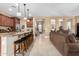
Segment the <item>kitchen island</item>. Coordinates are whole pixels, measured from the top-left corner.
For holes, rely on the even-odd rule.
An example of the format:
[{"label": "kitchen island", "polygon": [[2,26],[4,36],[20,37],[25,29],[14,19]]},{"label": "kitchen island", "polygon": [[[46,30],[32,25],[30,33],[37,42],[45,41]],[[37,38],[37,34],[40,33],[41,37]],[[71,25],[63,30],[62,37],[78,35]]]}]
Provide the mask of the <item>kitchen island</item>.
[{"label": "kitchen island", "polygon": [[13,45],[14,41],[15,41],[24,36],[24,35],[30,33],[28,32],[10,32],[8,33],[0,33],[0,55],[3,56],[14,56],[14,46]]}]

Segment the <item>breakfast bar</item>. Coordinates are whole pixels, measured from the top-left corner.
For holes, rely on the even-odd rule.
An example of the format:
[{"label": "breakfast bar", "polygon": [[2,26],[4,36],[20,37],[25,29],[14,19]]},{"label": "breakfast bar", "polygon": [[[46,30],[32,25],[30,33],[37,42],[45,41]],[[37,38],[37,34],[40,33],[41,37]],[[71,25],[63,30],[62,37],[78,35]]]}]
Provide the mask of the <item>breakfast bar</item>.
[{"label": "breakfast bar", "polygon": [[1,47],[0,54],[2,56],[13,56],[14,54],[14,41],[18,40],[23,37],[24,37],[25,34],[29,34],[29,32],[11,32],[9,33],[0,33],[0,49]]}]

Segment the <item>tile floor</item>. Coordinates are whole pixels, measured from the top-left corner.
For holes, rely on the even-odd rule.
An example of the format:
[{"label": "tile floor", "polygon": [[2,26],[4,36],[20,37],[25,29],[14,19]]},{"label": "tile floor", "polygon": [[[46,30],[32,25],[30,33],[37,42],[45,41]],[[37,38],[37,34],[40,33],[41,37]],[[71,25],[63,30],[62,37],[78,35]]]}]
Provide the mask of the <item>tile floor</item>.
[{"label": "tile floor", "polygon": [[30,48],[26,54],[26,56],[62,56],[59,52],[50,41],[49,39],[49,35],[42,34],[38,36],[37,36],[35,40]]}]

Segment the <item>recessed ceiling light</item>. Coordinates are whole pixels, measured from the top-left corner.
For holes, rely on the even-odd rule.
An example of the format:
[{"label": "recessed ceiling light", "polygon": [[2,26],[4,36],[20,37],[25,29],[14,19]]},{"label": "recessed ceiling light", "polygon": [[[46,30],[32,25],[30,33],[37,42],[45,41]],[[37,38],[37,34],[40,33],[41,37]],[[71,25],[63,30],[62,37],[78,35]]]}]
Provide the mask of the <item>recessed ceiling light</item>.
[{"label": "recessed ceiling light", "polygon": [[9,11],[12,11],[12,8],[9,8]]},{"label": "recessed ceiling light", "polygon": [[18,3],[14,4],[17,6],[18,6]]}]

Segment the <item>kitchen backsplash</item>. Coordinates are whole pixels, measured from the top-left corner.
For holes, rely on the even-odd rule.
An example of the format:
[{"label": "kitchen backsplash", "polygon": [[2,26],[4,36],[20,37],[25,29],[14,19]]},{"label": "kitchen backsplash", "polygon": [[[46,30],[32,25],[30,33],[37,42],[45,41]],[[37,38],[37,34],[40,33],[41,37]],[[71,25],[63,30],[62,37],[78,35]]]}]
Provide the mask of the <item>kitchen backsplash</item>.
[{"label": "kitchen backsplash", "polygon": [[1,33],[6,32],[10,32],[11,30],[11,28],[10,27],[0,26],[0,33],[3,32]]}]

